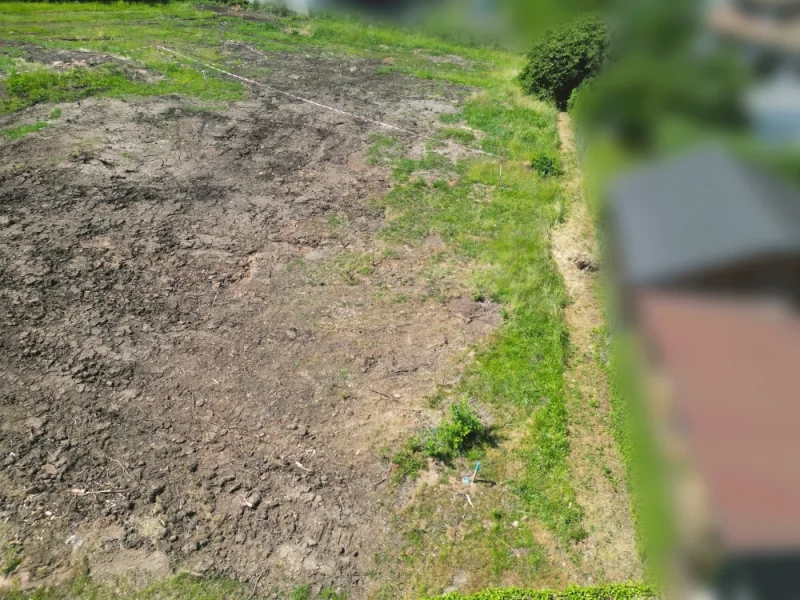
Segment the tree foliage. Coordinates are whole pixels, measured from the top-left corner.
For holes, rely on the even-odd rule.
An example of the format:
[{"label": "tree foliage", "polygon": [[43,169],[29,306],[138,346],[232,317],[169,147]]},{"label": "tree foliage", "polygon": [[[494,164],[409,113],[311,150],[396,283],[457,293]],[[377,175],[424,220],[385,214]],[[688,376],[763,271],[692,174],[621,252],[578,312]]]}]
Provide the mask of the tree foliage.
[{"label": "tree foliage", "polygon": [[656,0],[620,0],[612,17],[615,24],[612,43],[611,58],[598,76],[587,81],[569,101],[569,108],[583,134],[601,133],[612,136],[627,149],[636,152],[651,152],[656,146],[662,128],[669,123],[682,123],[693,129],[709,131],[736,128],[746,122],[740,96],[747,78],[740,64],[723,53],[719,48],[701,44],[701,14],[694,0],[675,0],[671,2],[660,2]]},{"label": "tree foliage", "polygon": [[548,101],[554,101],[561,110],[565,109],[572,92],[587,79],[597,74],[606,60],[609,47],[609,33],[607,25],[598,15],[587,15],[551,31],[535,44],[528,54],[528,62],[518,78],[523,88],[526,92]]}]

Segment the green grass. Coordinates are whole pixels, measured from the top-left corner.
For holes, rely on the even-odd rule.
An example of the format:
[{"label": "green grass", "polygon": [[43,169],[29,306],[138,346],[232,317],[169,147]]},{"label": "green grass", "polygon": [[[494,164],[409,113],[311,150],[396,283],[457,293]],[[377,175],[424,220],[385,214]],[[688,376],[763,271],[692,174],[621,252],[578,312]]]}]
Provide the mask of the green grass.
[{"label": "green grass", "polygon": [[290,592],[289,599],[292,600],[310,600],[311,596],[311,589],[309,585],[301,585],[296,587]]},{"label": "green grass", "polygon": [[24,137],[31,133],[33,133],[42,129],[51,126],[45,121],[37,121],[36,123],[23,125],[12,128],[3,129],[2,134],[6,139],[11,140],[19,139]]},{"label": "green grass", "polygon": [[370,165],[382,165],[389,164],[400,157],[400,150],[398,146],[398,142],[395,137],[386,135],[381,133],[372,133],[369,138],[371,142],[366,154],[366,162]]},{"label": "green grass", "polygon": [[[512,90],[503,89],[469,99],[461,116],[471,128],[485,132],[480,147],[507,157],[503,188],[492,191],[490,202],[475,202],[474,186],[496,186],[499,162],[471,158],[456,165],[431,152],[422,160],[401,159],[394,173],[399,183],[384,200],[390,216],[382,235],[389,241],[421,239],[430,234],[439,234],[455,251],[486,265],[473,280],[478,294],[504,304],[505,320],[493,343],[480,350],[458,390],[492,406],[501,414],[512,416],[510,428],[522,428],[525,441],[514,450],[514,457],[524,466],[510,484],[527,512],[537,515],[565,545],[583,539],[582,512],[570,480],[568,427],[563,382],[567,335],[562,313],[566,295],[550,254],[548,230],[560,220],[564,200],[559,180],[534,177],[522,164],[535,151],[557,152],[558,141],[553,110],[518,97]],[[446,169],[457,179],[456,185],[428,185],[412,176],[417,170]],[[403,460],[415,469],[419,466],[404,452]]]},{"label": "green grass", "polygon": [[[62,49],[85,49],[130,57],[139,65],[164,75],[167,80],[149,88],[139,87],[134,93],[162,94],[175,92],[225,100],[237,90],[241,93],[241,85],[214,77],[208,79],[218,89],[204,90],[202,75],[192,68],[184,69],[179,60],[158,55],[152,47],[157,43],[166,44],[191,56],[212,62],[224,62],[224,40],[245,42],[262,51],[343,53],[377,59],[392,58],[391,72],[481,87],[499,84],[523,64],[521,57],[483,47],[459,45],[431,35],[339,17],[328,16],[311,19],[289,15],[271,15],[271,21],[254,23],[234,16],[218,16],[211,12],[198,10],[194,4],[175,2],[160,6],[140,3],[82,3],[78,4],[9,2],[3,4],[3,18],[0,22],[0,39]],[[25,54],[14,47],[0,50],[0,70],[7,73],[28,68],[19,59]],[[468,62],[463,65],[434,60],[437,56],[462,55]],[[119,93],[131,93],[130,89],[121,89]],[[119,82],[113,88],[126,86]]]},{"label": "green grass", "polygon": [[473,594],[463,594],[455,593],[438,596],[438,600],[638,600],[653,599],[657,597],[656,592],[648,586],[640,584],[609,584],[605,585],[581,587],[571,586],[564,590],[529,590],[517,588],[489,589]]},{"label": "green grass", "polygon": [[8,113],[39,103],[69,102],[92,96],[107,96],[112,97],[162,95],[180,93],[208,100],[235,100],[243,97],[244,89],[242,85],[219,79],[205,80],[200,73],[173,63],[167,63],[158,67],[165,79],[152,83],[131,80],[115,65],[105,65],[95,69],[85,69],[81,68],[58,72],[43,69],[9,74],[3,83],[9,96],[0,102],[0,112]]},{"label": "green grass", "polygon": [[66,585],[42,588],[33,592],[11,591],[5,592],[4,600],[70,600],[78,598],[82,600],[222,600],[248,600],[251,595],[251,588],[240,582],[222,577],[198,578],[188,575],[180,575],[153,583],[142,589],[137,589],[124,583],[114,585],[97,582],[86,577],[82,577]]},{"label": "green grass", "polygon": [[454,128],[441,128],[438,133],[440,137],[447,139],[451,139],[461,144],[467,145],[475,139],[474,134],[470,131],[464,129]]},{"label": "green grass", "polygon": [[672,513],[668,503],[669,494],[666,485],[666,467],[654,441],[655,436],[646,413],[646,405],[639,373],[642,366],[635,352],[635,341],[620,331],[613,335],[604,330],[604,339],[608,340],[607,361],[598,360],[608,376],[612,429],[626,468],[626,483],[630,498],[635,527],[637,545],[648,580],[660,587],[664,584],[670,560],[670,548],[674,547],[675,532]]},{"label": "green grass", "polygon": [[415,479],[419,476],[421,471],[426,467],[425,452],[425,448],[423,443],[418,436],[409,437],[392,458],[392,462],[396,467],[393,477],[394,483],[400,483],[408,478]]},{"label": "green grass", "polygon": [[10,542],[3,545],[2,567],[0,567],[0,572],[5,577],[7,577],[14,572],[21,563],[21,549],[19,545],[15,543]]}]

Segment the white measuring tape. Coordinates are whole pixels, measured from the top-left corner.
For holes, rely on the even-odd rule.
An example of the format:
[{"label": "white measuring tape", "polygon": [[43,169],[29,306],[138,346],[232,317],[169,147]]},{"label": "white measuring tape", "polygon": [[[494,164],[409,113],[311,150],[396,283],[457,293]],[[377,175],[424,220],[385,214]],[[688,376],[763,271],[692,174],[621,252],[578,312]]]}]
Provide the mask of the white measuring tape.
[{"label": "white measuring tape", "polygon": [[320,108],[366,122],[424,139],[443,142],[455,148],[499,159],[501,160],[501,178],[502,176],[502,163],[505,157],[445,140],[436,139],[430,136],[346,111],[310,100],[271,86],[236,74],[225,70],[211,64],[205,63],[164,46],[156,45],[156,48],[193,62],[233,78],[255,86],[261,87],[285,96],[311,105]]}]

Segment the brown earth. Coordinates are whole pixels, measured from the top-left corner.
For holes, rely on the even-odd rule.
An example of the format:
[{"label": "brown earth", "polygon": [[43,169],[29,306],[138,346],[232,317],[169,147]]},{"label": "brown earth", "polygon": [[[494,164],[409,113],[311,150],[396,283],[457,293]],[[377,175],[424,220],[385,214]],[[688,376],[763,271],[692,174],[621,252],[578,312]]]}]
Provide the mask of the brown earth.
[{"label": "brown earth", "polygon": [[[0,494],[0,542],[19,541],[24,561],[15,573],[25,586],[58,581],[87,566],[95,574],[118,575],[131,568],[160,575],[180,567],[199,573],[211,569],[284,587],[296,582],[345,588],[356,598],[365,596],[372,556],[389,537],[388,505],[395,499],[379,449],[398,444],[426,418],[419,400],[442,384],[456,382],[469,346],[498,324],[496,306],[472,301],[465,285],[465,269],[437,260],[442,244],[435,239],[388,252],[376,238],[385,217],[371,200],[389,189],[390,171],[364,160],[370,134],[381,129],[269,93],[256,91],[245,101],[217,111],[179,97],[122,101],[97,99],[62,105],[63,117],[51,128],[0,146]],[[439,113],[450,110],[469,90],[400,76],[374,76],[372,63],[354,58],[271,56],[270,77],[318,100],[423,131],[433,131]],[[0,119],[2,128],[44,117],[53,107],[47,105]],[[423,144],[412,139],[401,142],[415,153]]]}]

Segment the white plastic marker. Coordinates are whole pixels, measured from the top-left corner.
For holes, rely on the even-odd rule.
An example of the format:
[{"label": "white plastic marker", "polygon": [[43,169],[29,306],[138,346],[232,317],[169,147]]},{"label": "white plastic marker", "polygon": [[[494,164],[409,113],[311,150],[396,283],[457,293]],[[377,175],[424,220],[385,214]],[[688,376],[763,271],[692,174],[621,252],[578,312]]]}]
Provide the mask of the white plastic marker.
[{"label": "white plastic marker", "polygon": [[[424,139],[434,140],[433,137],[396,126],[319,103],[290,93],[268,85],[236,74],[207,63],[203,62],[161,45],[155,45],[156,48],[172,54],[246,83],[267,89],[271,91],[320,108],[367,122]],[[435,140],[444,142],[452,147],[479,154],[496,158],[501,160],[501,177],[503,157],[489,152],[465,146],[446,140]]]}]

